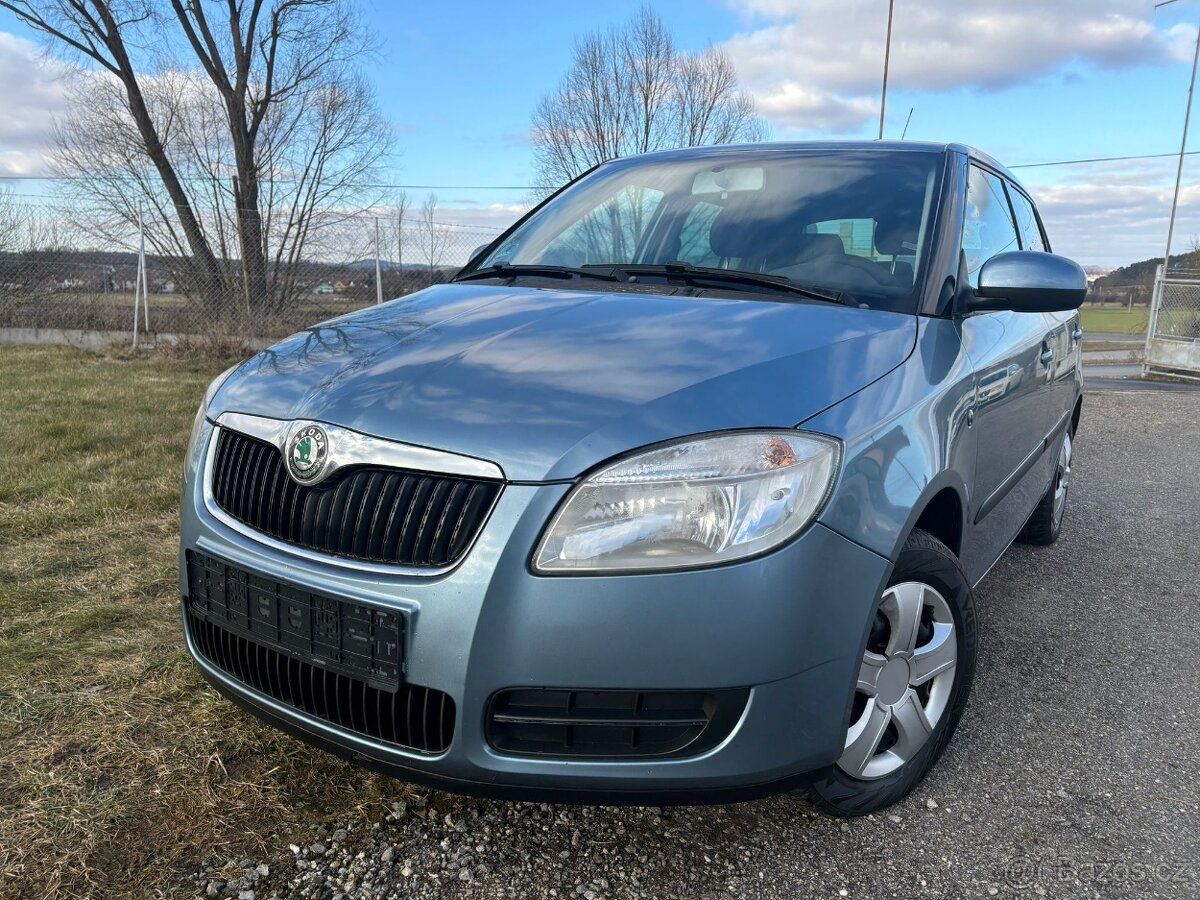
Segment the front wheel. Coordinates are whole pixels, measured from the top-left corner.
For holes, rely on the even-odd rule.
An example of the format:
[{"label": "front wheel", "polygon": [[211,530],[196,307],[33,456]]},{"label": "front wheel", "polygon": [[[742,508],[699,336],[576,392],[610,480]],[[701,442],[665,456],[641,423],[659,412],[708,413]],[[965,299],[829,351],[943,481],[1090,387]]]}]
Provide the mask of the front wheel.
[{"label": "front wheel", "polygon": [[876,812],[902,799],[922,781],[944,750],[965,707],[976,663],[976,624],[971,587],[952,551],[924,531],[914,531],[905,544],[886,589],[877,603],[857,679],[843,752],[835,763],[815,775],[808,789],[815,806],[838,816],[858,816]]}]

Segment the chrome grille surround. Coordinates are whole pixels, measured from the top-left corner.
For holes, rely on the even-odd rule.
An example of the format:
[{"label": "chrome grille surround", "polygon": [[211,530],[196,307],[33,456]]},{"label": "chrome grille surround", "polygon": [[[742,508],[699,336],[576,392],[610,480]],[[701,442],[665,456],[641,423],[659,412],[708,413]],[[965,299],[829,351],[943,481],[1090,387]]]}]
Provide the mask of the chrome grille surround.
[{"label": "chrome grille surround", "polygon": [[[502,492],[505,473],[495,463],[459,454],[391,441],[330,424],[309,420],[283,420],[227,411],[217,418],[207,446],[201,484],[203,504],[208,513],[227,527],[272,549],[324,564],[340,566],[363,572],[430,577],[443,574],[457,567],[470,553]],[[310,548],[279,539],[230,514],[218,501],[214,492],[214,477],[218,443],[223,432],[234,432],[273,445],[282,457],[292,437],[298,430],[316,423],[328,434],[331,450],[322,481],[332,477],[341,469],[360,466],[496,482],[495,495],[462,553],[445,565],[407,565],[366,560]]]}]

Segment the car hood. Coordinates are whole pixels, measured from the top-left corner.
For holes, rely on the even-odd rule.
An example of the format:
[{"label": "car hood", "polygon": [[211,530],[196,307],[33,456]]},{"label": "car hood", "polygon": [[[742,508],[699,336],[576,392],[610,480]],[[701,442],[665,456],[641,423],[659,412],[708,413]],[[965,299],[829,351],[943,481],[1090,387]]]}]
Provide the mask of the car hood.
[{"label": "car hood", "polygon": [[298,332],[245,362],[219,390],[210,408],[211,417],[229,411],[334,424],[379,437],[455,452],[496,462],[511,481],[570,480],[599,462],[630,449],[689,434],[743,427],[791,427],[891,371],[911,353],[917,333],[916,316],[818,303],[452,284],[438,286]]}]

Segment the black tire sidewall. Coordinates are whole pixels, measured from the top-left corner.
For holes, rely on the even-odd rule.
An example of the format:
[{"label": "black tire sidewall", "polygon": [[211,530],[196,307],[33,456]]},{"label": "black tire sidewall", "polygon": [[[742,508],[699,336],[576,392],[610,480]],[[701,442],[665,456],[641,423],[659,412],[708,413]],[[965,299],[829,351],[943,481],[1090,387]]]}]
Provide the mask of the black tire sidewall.
[{"label": "black tire sidewall", "polygon": [[[1062,445],[1067,439],[1074,440],[1073,435],[1069,431],[1054,446],[1054,468],[1047,488],[1017,538],[1020,542],[1037,546],[1048,546],[1056,542],[1061,533],[1067,510],[1065,505],[1061,516],[1056,523],[1054,516],[1054,503],[1057,484],[1058,458],[1062,451]],[[1070,498],[1069,484],[1064,503]]]},{"label": "black tire sidewall", "polygon": [[888,587],[908,581],[920,581],[934,588],[947,600],[955,620],[958,656],[951,696],[946,709],[925,746],[898,770],[882,778],[871,780],[858,779],[844,772],[834,763],[814,775],[808,787],[816,806],[835,815],[854,816],[875,812],[899,801],[921,782],[944,751],[965,708],[973,678],[977,653],[977,623],[971,587],[953,553],[933,537],[916,530],[906,542],[888,581]]}]

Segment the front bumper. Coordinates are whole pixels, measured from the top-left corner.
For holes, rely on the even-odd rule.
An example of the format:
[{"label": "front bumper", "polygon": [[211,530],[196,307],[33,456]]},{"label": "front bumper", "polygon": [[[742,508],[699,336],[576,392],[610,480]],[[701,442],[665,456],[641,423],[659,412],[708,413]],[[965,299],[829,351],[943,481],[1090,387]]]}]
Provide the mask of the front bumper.
[{"label": "front bumper", "polygon": [[[890,571],[890,562],[817,523],[790,545],[762,558],[712,569],[665,574],[561,577],[535,576],[528,568],[529,553],[568,485],[508,485],[471,552],[455,570],[433,578],[356,571],[273,549],[230,528],[207,513],[192,482],[185,490],[181,545],[271,578],[402,613],[406,618],[406,681],[448,693],[456,704],[455,734],[446,752],[431,756],[397,748],[300,712],[225,674],[202,657],[184,615],[187,647],[208,679],[225,695],[268,722],[345,758],[405,779],[461,792],[516,799],[547,799],[605,803],[718,802],[773,793],[836,759],[842,749],[852,692],[870,613]],[[594,760],[512,756],[494,751],[485,739],[485,711],[497,690],[524,687],[649,691],[751,688],[745,711],[724,742],[698,755],[671,759]],[[189,590],[181,553],[181,591]]]}]

